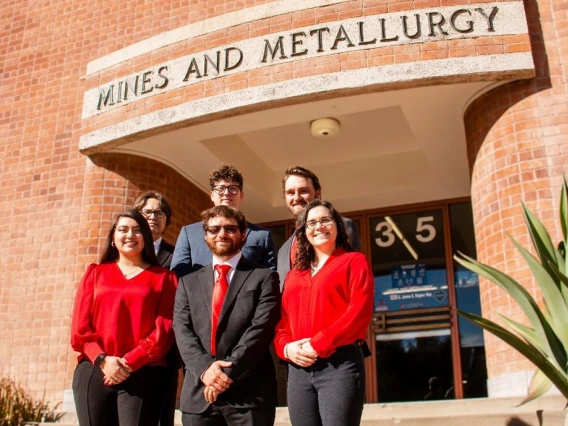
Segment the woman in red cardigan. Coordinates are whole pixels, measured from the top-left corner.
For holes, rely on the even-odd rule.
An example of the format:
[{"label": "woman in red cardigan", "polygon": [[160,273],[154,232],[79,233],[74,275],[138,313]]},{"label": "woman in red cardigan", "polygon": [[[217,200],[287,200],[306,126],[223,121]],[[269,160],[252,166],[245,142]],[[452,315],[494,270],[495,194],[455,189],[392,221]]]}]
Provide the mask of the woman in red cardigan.
[{"label": "woman in red cardigan", "polygon": [[174,340],[171,324],[177,280],[175,274],[159,266],[154,250],[151,231],[145,218],[138,211],[130,210],[119,215],[109,232],[100,264],[90,264],[78,288],[74,306],[71,329],[71,345],[80,355],[73,379],[73,389],[78,418],[80,426],[133,426],[138,425],[157,426],[168,377],[166,355]]},{"label": "woman in red cardigan", "polygon": [[372,314],[374,288],[373,275],[366,257],[361,253],[352,251],[341,217],[330,203],[316,199],[309,203],[299,217],[296,224],[297,253],[293,268],[285,279],[282,303],[282,316],[276,330],[275,347],[278,355],[289,363],[288,374],[288,403],[291,422],[295,426],[351,426],[360,424],[365,394],[364,354],[368,349],[364,341]]}]

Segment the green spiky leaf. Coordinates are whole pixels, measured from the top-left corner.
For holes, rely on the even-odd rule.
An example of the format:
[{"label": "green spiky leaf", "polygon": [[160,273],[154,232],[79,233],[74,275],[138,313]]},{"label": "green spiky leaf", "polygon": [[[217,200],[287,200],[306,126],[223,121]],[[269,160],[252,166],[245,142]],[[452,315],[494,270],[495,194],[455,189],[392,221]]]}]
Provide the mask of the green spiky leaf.
[{"label": "green spiky leaf", "polygon": [[[553,243],[548,232],[542,223],[527,207],[523,202],[522,205],[524,218],[532,240],[533,245],[540,259],[540,262],[547,271],[549,262],[551,262],[558,265],[562,260],[561,256],[558,253],[558,258],[556,248]],[[552,271],[548,271],[550,275]]]},{"label": "green spiky leaf", "polygon": [[454,256],[454,259],[463,266],[484,277],[496,284],[509,294],[519,305],[527,317],[542,344],[546,354],[556,358],[555,354],[562,354],[564,351],[557,338],[550,326],[548,321],[539,307],[525,288],[512,278],[498,270],[490,266],[481,263],[472,258],[460,253],[463,258]]},{"label": "green spiky leaf", "polygon": [[560,209],[560,223],[563,235],[564,242],[568,242],[568,183],[566,180],[566,176],[564,176],[563,184],[561,192]]},{"label": "green spiky leaf", "polygon": [[556,366],[536,348],[528,344],[512,333],[504,328],[493,322],[476,315],[457,310],[462,316],[496,336],[517,350],[542,371],[568,400],[568,377],[565,371],[562,371],[555,367]]},{"label": "green spiky leaf", "polygon": [[531,401],[543,395],[551,388],[552,384],[551,380],[539,369],[537,369],[534,374],[532,378],[529,386],[528,393],[524,400],[518,405],[521,405]]},{"label": "green spiky leaf", "polygon": [[[516,241],[512,238],[510,238],[527,263],[540,287],[545,302],[550,314],[551,326],[560,342],[568,342],[568,306],[565,302],[562,294],[557,284],[546,269],[538,262],[536,258]],[[566,355],[565,352],[563,358],[558,360],[562,366],[566,363]],[[549,339],[551,346],[554,347],[554,343]]]}]

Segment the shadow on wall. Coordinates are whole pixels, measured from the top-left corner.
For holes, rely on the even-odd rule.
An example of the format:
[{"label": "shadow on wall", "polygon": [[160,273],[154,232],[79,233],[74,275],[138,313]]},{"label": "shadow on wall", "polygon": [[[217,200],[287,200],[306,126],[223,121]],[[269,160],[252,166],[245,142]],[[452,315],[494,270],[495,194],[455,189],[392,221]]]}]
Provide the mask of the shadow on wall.
[{"label": "shadow on wall", "polygon": [[[507,426],[532,426],[532,425],[516,417],[513,417],[515,418],[511,418],[507,423]],[[541,424],[539,418],[539,425]]]}]

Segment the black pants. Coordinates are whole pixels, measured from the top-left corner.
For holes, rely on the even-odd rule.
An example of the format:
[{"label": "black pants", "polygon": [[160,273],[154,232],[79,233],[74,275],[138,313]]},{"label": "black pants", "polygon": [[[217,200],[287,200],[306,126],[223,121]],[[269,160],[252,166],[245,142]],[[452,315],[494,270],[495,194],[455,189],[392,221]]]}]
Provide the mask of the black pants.
[{"label": "black pants", "polygon": [[80,426],[157,426],[164,399],[164,390],[168,383],[169,379],[166,367],[143,367],[130,375],[128,379],[118,385],[109,387],[104,385],[103,380],[104,375],[101,369],[86,361],[82,361],[75,369],[73,380],[73,390],[78,419]]},{"label": "black pants", "polygon": [[291,422],[293,426],[356,426],[360,424],[365,396],[365,381],[364,358],[360,346],[342,347],[328,358],[319,359],[311,366],[307,368],[301,368],[293,364],[289,364],[288,377],[288,405]]},{"label": "black pants", "polygon": [[182,413],[182,422],[183,426],[273,426],[275,419],[275,404],[269,407],[247,408],[238,408],[226,405],[211,405],[204,413],[196,414]]}]

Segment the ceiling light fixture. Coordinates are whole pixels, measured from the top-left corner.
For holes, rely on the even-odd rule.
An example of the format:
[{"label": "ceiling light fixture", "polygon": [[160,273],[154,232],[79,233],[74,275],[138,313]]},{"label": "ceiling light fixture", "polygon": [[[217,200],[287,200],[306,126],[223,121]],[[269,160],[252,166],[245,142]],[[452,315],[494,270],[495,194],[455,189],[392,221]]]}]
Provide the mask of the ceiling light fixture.
[{"label": "ceiling light fixture", "polygon": [[333,118],[323,118],[315,120],[310,123],[311,131],[312,136],[317,137],[326,137],[335,136],[339,135],[340,125],[339,121]]}]

